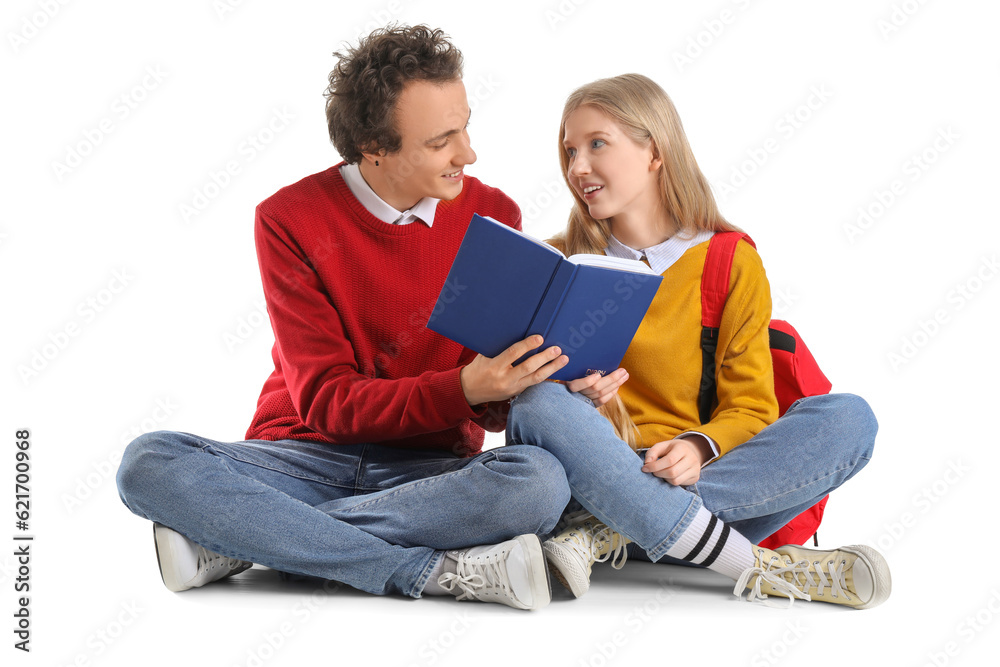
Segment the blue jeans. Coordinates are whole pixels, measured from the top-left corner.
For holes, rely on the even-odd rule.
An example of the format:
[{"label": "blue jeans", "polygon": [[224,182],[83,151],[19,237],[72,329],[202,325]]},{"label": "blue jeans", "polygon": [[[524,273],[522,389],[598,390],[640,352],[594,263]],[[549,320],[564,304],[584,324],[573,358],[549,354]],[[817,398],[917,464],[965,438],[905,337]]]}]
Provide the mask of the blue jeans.
[{"label": "blue jeans", "polygon": [[587,398],[557,383],[543,382],[527,389],[511,402],[507,428],[507,445],[535,445],[553,454],[563,466],[573,498],[608,526],[634,541],[653,562],[661,559],[689,524],[701,505],[756,544],[856,474],[870,459],[878,424],[864,399],[846,393],[805,398],[792,405],[783,417],[703,469],[696,485],[681,488],[640,470],[643,462],[626,444],[617,438],[612,427]]},{"label": "blue jeans", "polygon": [[126,448],[116,479],[123,503],[136,515],[166,525],[212,551],[286,572],[340,581],[373,594],[398,593],[419,598],[431,570],[446,550],[500,542],[525,533],[545,534],[553,528],[570,498],[564,471],[552,455],[536,447],[500,447],[469,458],[458,458],[446,452],[397,449],[372,444],[334,445],[296,440],[219,442],[185,433],[159,431],[139,437]]}]

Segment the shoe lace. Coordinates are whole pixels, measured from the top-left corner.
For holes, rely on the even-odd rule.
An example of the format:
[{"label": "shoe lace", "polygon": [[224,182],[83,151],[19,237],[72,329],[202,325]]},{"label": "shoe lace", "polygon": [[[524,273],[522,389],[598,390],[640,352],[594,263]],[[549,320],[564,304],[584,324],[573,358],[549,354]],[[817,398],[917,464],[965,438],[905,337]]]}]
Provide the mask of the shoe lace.
[{"label": "shoe lace", "polygon": [[556,534],[563,532],[567,528],[583,523],[588,519],[593,519],[593,515],[586,509],[582,509],[574,512],[568,512],[562,515],[554,530]]},{"label": "shoe lace", "polygon": [[[590,529],[593,536],[593,540],[591,550],[595,562],[604,562],[610,559],[613,568],[620,570],[624,565],[627,559],[627,543],[623,536],[612,531],[606,524],[603,528],[598,530]],[[602,543],[614,544],[614,539],[617,534],[618,539],[618,543],[614,550],[609,549],[603,556],[599,555]]]},{"label": "shoe lace", "polygon": [[198,547],[197,570],[201,573],[207,573],[217,569],[227,569],[231,571],[242,568],[244,561],[230,558],[214,552],[210,551],[199,545]]},{"label": "shoe lace", "polygon": [[[791,606],[796,598],[808,601],[811,600],[807,587],[803,588],[803,584],[812,581],[809,572],[809,563],[806,559],[794,562],[783,559],[777,554],[773,554],[767,562],[747,569],[741,575],[734,588],[734,593],[742,598],[743,591],[747,588],[751,578],[755,578],[746,599],[749,603],[758,599],[768,606],[778,606],[771,602],[766,602],[769,596],[761,591],[761,583],[767,583],[773,588],[775,593],[782,595],[788,599],[787,607]],[[763,549],[757,552],[763,557]]]},{"label": "shoe lace", "polygon": [[[804,588],[810,589],[816,588],[818,596],[823,596],[826,587],[830,588],[830,597],[837,598],[842,594],[846,599],[851,600],[848,592],[845,573],[846,560],[831,560],[824,563],[828,571],[824,571],[820,561],[813,561],[813,567],[802,573]],[[829,579],[825,576],[829,572]]]},{"label": "shoe lace", "polygon": [[505,565],[505,550],[498,554],[492,553],[484,554],[471,559],[466,558],[465,552],[458,553],[456,572],[446,572],[439,577],[438,582],[441,587],[454,594],[455,587],[462,591],[457,600],[473,599],[482,594],[495,593],[498,589],[505,594],[510,594],[510,587]]},{"label": "shoe lace", "polygon": [[[606,562],[610,559],[613,567],[620,570],[624,565],[627,559],[626,541],[621,535],[616,533],[607,525],[596,523],[592,517],[591,520],[579,523],[566,540],[566,546],[586,563]],[[618,544],[613,550],[609,549],[605,553],[601,553],[605,544],[613,544],[616,534],[618,539]]]}]

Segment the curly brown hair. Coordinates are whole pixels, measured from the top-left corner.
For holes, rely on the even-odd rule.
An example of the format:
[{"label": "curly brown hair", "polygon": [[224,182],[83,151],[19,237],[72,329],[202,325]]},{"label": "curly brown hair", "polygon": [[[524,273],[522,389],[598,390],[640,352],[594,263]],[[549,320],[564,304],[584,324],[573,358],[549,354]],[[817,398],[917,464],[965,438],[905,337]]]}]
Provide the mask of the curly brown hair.
[{"label": "curly brown hair", "polygon": [[373,32],[361,40],[358,46],[333,53],[340,60],[329,76],[329,84],[323,95],[327,98],[326,111],[330,140],[347,163],[359,163],[363,153],[384,150],[391,154],[401,149],[401,138],[397,130],[394,115],[397,101],[406,84],[414,79],[441,82],[462,78],[463,55],[440,29],[432,29],[425,25],[407,26],[391,25]]}]

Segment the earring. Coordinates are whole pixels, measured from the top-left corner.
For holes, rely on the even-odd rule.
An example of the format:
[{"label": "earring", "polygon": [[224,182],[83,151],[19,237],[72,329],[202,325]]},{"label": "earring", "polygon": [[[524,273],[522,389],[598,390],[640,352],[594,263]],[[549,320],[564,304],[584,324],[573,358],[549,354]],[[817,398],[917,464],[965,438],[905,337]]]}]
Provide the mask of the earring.
[{"label": "earring", "polygon": [[377,159],[375,162],[375,166],[379,166],[379,163]]}]

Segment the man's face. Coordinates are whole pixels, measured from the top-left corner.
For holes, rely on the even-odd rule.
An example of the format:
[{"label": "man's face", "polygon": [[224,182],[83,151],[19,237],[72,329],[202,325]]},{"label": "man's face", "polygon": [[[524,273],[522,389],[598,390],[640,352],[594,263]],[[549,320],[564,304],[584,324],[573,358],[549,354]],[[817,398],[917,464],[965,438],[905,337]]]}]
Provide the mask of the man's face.
[{"label": "man's face", "polygon": [[471,148],[467,130],[470,114],[465,87],[461,80],[438,83],[417,80],[407,84],[398,100],[395,113],[396,125],[402,140],[400,151],[378,157],[380,174],[388,190],[382,197],[397,210],[407,210],[425,196],[449,201],[458,196],[463,188],[464,167],[475,162],[476,154]]}]

